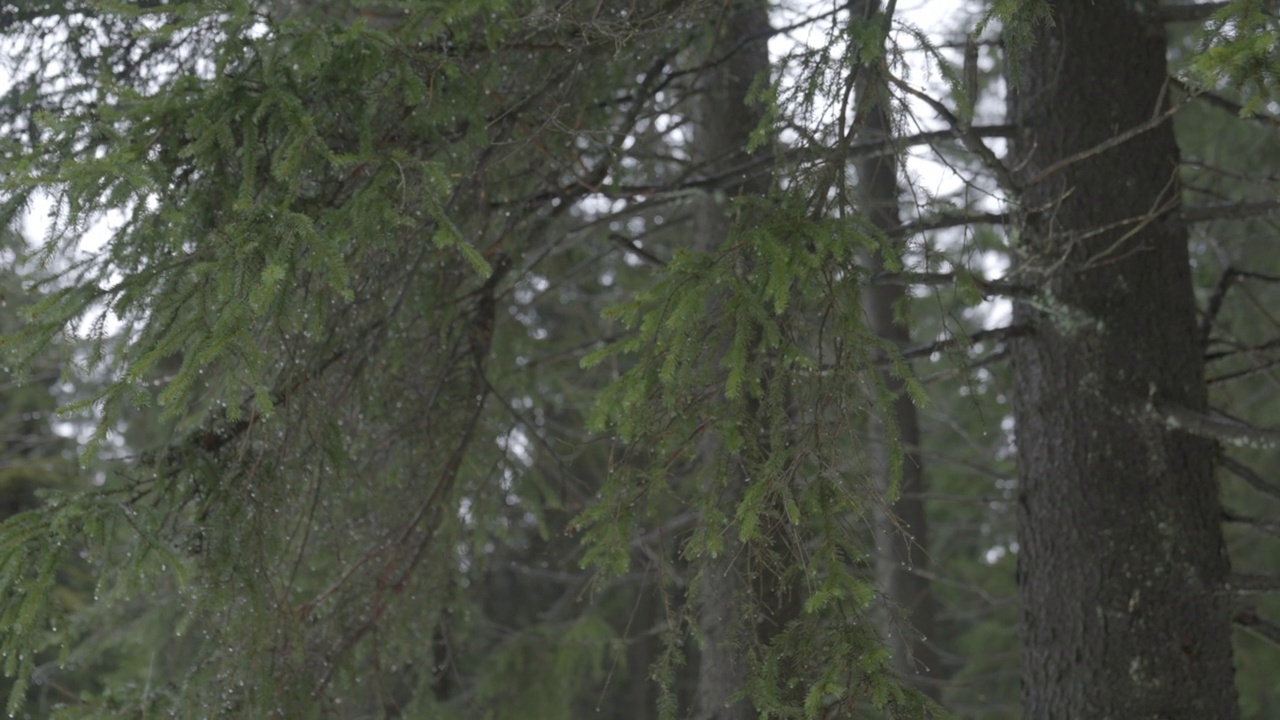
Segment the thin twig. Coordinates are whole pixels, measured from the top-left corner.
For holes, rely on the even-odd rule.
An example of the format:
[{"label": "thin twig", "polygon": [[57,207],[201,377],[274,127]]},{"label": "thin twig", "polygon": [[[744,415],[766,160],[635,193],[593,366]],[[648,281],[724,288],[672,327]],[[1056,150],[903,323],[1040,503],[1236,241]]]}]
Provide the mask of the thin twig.
[{"label": "thin twig", "polygon": [[1017,181],[1012,172],[979,137],[975,132],[964,123],[942,103],[891,74],[886,73],[886,79],[897,88],[923,102],[943,118],[950,128],[952,134],[958,138],[969,150],[977,155],[985,167],[992,172],[1001,188],[1010,200],[1020,196],[1021,185]]},{"label": "thin twig", "polygon": [[1076,153],[1053,164],[1040,173],[1027,184],[1032,185],[1038,184],[1059,171],[1069,166],[1095,156],[1129,141],[1141,134],[1160,126],[1189,103],[1196,96],[1192,95],[1174,104],[1170,108],[1147,121],[1127,130],[1083,151]]}]

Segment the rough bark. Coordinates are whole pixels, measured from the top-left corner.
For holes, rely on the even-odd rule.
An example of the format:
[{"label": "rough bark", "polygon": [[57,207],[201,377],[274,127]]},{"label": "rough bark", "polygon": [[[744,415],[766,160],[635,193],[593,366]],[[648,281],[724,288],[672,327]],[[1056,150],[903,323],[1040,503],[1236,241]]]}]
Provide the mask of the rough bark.
[{"label": "rough bark", "polygon": [[[708,73],[702,85],[694,148],[710,176],[745,165],[750,158],[745,151],[749,138],[763,117],[762,108],[748,103],[749,91],[754,80],[768,69],[767,39],[769,27],[768,5],[755,1],[728,6],[719,21],[720,32],[710,57],[722,60]],[[751,599],[747,581],[749,554],[730,543],[718,558],[708,560],[700,575],[698,620],[702,637],[698,663],[698,683],[692,715],[700,720],[747,720],[756,714],[747,701],[728,702],[730,698],[743,690],[748,673],[747,650],[752,630],[742,612]],[[711,251],[727,237],[730,222],[725,212],[726,197],[718,194],[705,197],[697,210],[694,249]],[[769,177],[763,174],[748,179],[729,178],[737,193],[762,195],[768,192]],[[720,500],[733,516],[733,507],[740,501],[743,482],[731,483]]]},{"label": "rough bark", "polygon": [[[936,700],[940,697],[943,669],[935,644],[937,638],[936,603],[928,577],[928,527],[923,494],[927,486],[919,451],[920,431],[917,411],[901,379],[886,370],[881,380],[893,397],[890,423],[877,423],[873,429],[875,461],[880,490],[887,494],[892,482],[890,444],[895,441],[905,448],[899,486],[899,498],[876,513],[877,582],[887,604],[888,625],[885,639],[900,677]],[[901,226],[897,157],[891,153],[857,161],[857,183],[854,193],[858,210],[876,227],[887,233]],[[910,328],[895,311],[907,298],[904,284],[869,284],[864,293],[864,308],[869,328],[898,347],[907,348],[911,340]],[[860,142],[887,141],[893,136],[887,85],[877,73],[861,90],[860,115],[866,120],[859,130]],[[871,258],[871,273],[874,278],[886,271],[882,255]],[[891,428],[896,430],[896,440],[888,436]],[[883,252],[898,252],[897,248],[885,248]]]},{"label": "rough bark", "polygon": [[1165,108],[1166,44],[1162,29],[1146,20],[1151,6],[1113,0],[1059,0],[1052,2],[1053,24],[1037,27],[1033,46],[1013,61],[1019,74],[1011,80],[1011,115],[1017,127],[1012,164],[1027,187],[1023,188],[1020,274],[1043,289],[1039,297],[1016,305],[1017,320],[1032,329],[1013,345],[1020,490],[1018,508],[1024,717],[1199,720],[1238,717],[1230,643],[1230,604],[1222,586],[1229,570],[1219,522],[1221,516],[1209,442],[1144,419],[1136,410],[1153,395],[1163,402],[1201,411],[1207,403],[1184,229],[1176,221],[1178,151],[1170,122],[1161,123],[1121,144],[1044,171],[1152,118]]}]

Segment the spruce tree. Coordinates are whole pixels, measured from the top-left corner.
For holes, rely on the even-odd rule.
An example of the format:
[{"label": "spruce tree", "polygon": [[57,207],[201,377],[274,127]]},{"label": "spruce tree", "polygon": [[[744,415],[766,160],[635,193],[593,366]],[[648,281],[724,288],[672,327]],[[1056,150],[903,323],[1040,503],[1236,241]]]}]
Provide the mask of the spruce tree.
[{"label": "spruce tree", "polygon": [[[1265,635],[1267,607],[1229,608],[1228,591],[1275,587],[1258,572],[1226,575],[1211,470],[1217,443],[1269,441],[1267,432],[1219,418],[1206,387],[1200,358],[1257,379],[1268,326],[1229,287],[1246,275],[1208,272],[1204,241],[1187,256],[1185,227],[1268,208],[1181,198],[1169,117],[1212,98],[1258,114],[1272,98],[1271,19],[1247,1],[1217,11],[1183,81],[1166,83],[1161,20],[1194,12],[1000,2],[952,48],[896,14],[842,6],[797,17],[766,5],[714,2],[404,2],[227,0],[217,3],[36,3],[2,11],[16,77],[0,104],[0,205],[7,226],[47,195],[55,214],[22,285],[37,299],[6,332],[6,363],[35,380],[52,352],[81,390],[64,411],[93,421],[84,462],[105,463],[104,484],[64,494],[0,524],[5,669],[15,677],[8,709],[78,717],[148,714],[267,717],[839,716],[917,718],[943,711],[902,679],[904,643],[877,624],[877,589],[932,591],[951,626],[935,640],[961,661],[956,683],[925,687],[958,712],[994,717],[1011,693],[1009,607],[972,599],[1012,591],[1014,554],[1022,564],[1027,716],[1155,712],[1155,686],[1206,689],[1169,711],[1232,715],[1229,619]],[[925,563],[876,575],[876,516],[890,501],[927,498],[911,475],[917,455],[930,461],[932,490],[977,503],[925,509],[939,538]],[[1009,49],[1014,128],[974,110],[978,84],[962,56],[997,33]],[[967,189],[947,196],[913,181],[911,154],[927,150],[953,167]],[[93,569],[97,591],[86,605],[43,602],[75,561]],[[1131,626],[1052,610],[1088,589]],[[1055,691],[1050,669],[1107,687],[1094,701]],[[1187,166],[1187,185],[1235,201],[1241,187]],[[985,328],[992,297],[1017,301],[1015,324]],[[931,391],[920,441],[892,442]],[[902,536],[882,514],[879,541],[909,551],[920,522]],[[990,278],[986,252],[1018,256],[1017,273]],[[1102,88],[1114,95],[1112,123],[1081,95]],[[770,56],[763,48],[781,34],[818,38]],[[1246,462],[1230,453],[1221,465],[1266,491]],[[1249,283],[1268,283],[1263,251],[1249,251]],[[1165,590],[1156,599],[1127,585],[1137,572]],[[1019,437],[1020,484],[1010,487],[1011,431]],[[1073,448],[1088,474],[1045,460]],[[1190,630],[1169,641],[1170,617],[1184,609]],[[1267,527],[1227,505],[1232,528]],[[1161,527],[1180,527],[1178,546],[1159,545]],[[1095,573],[1081,547],[1111,560]],[[1117,52],[1141,46],[1141,67]],[[1058,627],[1084,632],[1064,647]],[[1012,155],[993,140],[1015,134]],[[1015,372],[997,364],[1012,346]]]}]

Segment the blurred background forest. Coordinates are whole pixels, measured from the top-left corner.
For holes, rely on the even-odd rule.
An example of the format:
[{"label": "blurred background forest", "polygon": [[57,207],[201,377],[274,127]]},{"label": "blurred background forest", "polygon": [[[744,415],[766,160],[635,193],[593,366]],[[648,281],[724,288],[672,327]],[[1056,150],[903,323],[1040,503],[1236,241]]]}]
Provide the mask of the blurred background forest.
[{"label": "blurred background forest", "polygon": [[[0,636],[9,713],[21,717],[486,718],[1027,717],[1019,629],[1019,477],[1011,354],[1032,327],[1013,307],[1051,307],[1050,282],[1025,275],[1038,205],[1022,202],[1029,157],[1017,155],[1009,84],[1025,82],[1008,58],[1062,49],[1037,40],[1075,0],[918,5],[704,0],[162,1],[0,0],[0,213],[0,329],[5,357],[0,396]],[[1180,159],[1168,201],[1186,235],[1208,407],[1157,422],[1211,440],[1233,575],[1232,642],[1240,718],[1280,718],[1280,509],[1278,430],[1280,343],[1280,114],[1275,6],[1247,0],[1201,5],[1099,3],[1089,13],[1135,15],[1168,45],[1154,116],[1173,123]],[[1167,211],[1152,204],[1148,219],[1096,232],[1115,248]],[[1110,98],[1061,111],[1107,117]],[[1115,176],[1097,194],[1122,197],[1132,186]]]}]

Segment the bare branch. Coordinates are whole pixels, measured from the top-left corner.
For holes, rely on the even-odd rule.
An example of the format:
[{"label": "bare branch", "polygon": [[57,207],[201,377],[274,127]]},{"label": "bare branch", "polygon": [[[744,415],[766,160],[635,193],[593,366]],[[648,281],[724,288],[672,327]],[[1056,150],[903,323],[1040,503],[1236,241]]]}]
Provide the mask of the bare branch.
[{"label": "bare branch", "polygon": [[1268,534],[1280,536],[1280,521],[1272,519],[1253,516],[1242,515],[1229,510],[1223,510],[1223,521],[1230,523],[1250,526]]},{"label": "bare branch", "polygon": [[[1272,215],[1280,211],[1280,200],[1248,201],[1216,203],[1183,207],[1180,211],[1180,220],[1184,225],[1188,225],[1223,220],[1243,220]],[[937,214],[925,216],[905,223],[889,233],[893,238],[919,232],[981,224],[1006,224],[1014,220],[1009,213],[971,212],[942,212]],[[1096,229],[1092,232],[1099,232],[1157,217],[1156,213],[1149,213],[1137,218],[1131,218]],[[1243,271],[1236,271],[1240,275],[1245,275]],[[1280,278],[1269,278],[1277,282]]]},{"label": "bare branch", "polygon": [[1273,498],[1280,499],[1280,486],[1264,478],[1254,470],[1241,462],[1228,456],[1224,455],[1217,460],[1223,467],[1250,485],[1256,490]]},{"label": "bare branch", "polygon": [[1227,582],[1227,589],[1239,595],[1256,594],[1280,594],[1280,574],[1246,573],[1235,572],[1230,575]]},{"label": "bare branch", "polygon": [[1211,415],[1178,405],[1155,400],[1155,389],[1153,385],[1147,405],[1148,412],[1154,415],[1167,427],[1236,447],[1269,448],[1280,446],[1280,429],[1262,428],[1231,418]]},{"label": "bare branch", "polygon": [[1258,615],[1256,608],[1250,606],[1240,608],[1233,616],[1233,623],[1250,631],[1275,645],[1280,647],[1280,626]]},{"label": "bare branch", "polygon": [[993,173],[997,182],[1011,200],[1020,196],[1020,185],[1011,171],[980,138],[977,133],[939,101],[887,72],[886,79],[900,90],[922,101],[938,114],[951,127],[951,132],[972,152],[979,157],[985,167]]},{"label": "bare branch", "polygon": [[1216,362],[1226,359],[1244,356],[1254,358],[1253,362],[1250,366],[1226,372],[1206,378],[1207,385],[1240,379],[1264,372],[1280,363],[1273,351],[1280,346],[1280,338],[1276,338],[1258,345],[1234,348],[1227,350],[1205,354],[1205,362]]},{"label": "bare branch", "polygon": [[[979,331],[966,335],[949,337],[930,343],[916,345],[905,349],[896,357],[886,353],[878,353],[874,361],[877,366],[885,366],[895,359],[899,359],[908,361],[930,356],[934,353],[958,346],[971,346],[980,342],[993,341],[997,342],[1023,335],[1031,330],[1027,325],[1019,324]],[[1005,353],[997,351],[968,366],[972,368],[986,364],[993,359],[1003,359]],[[829,374],[837,370],[835,365],[824,364],[819,372],[823,374]],[[928,383],[935,378],[923,378],[921,382]]]},{"label": "bare branch", "polygon": [[899,237],[911,235],[915,233],[954,227],[963,227],[978,224],[1004,224],[1010,222],[1011,218],[1007,213],[960,212],[945,212],[921,217],[903,224],[888,233],[891,237]]},{"label": "bare branch", "polygon": [[1230,259],[1217,243],[1213,241],[1213,248],[1217,251],[1222,272],[1214,287],[1199,327],[1200,338],[1202,347],[1208,347],[1210,340],[1212,328],[1220,310],[1225,297],[1237,275],[1230,263]]},{"label": "bare branch", "polygon": [[1280,283],[1280,276],[1254,271],[1236,269],[1236,274],[1243,278],[1268,282]]},{"label": "bare branch", "polygon": [[992,329],[978,331],[966,336],[954,336],[931,343],[916,346],[903,350],[902,358],[908,360],[929,356],[936,352],[961,344],[972,345],[979,342],[1004,340],[1026,334],[1029,330],[1028,326],[1021,324],[1015,324]]},{"label": "bare branch", "polygon": [[636,255],[651,264],[658,266],[665,266],[666,262],[656,256],[648,251],[642,248],[629,238],[617,232],[610,232],[609,239],[623,248],[627,251]]},{"label": "bare branch", "polygon": [[1021,297],[1030,296],[1035,292],[1035,288],[1001,280],[989,280],[977,275],[961,275],[953,273],[905,272],[879,273],[869,279],[869,284],[912,286],[930,286],[953,285],[965,280],[971,282],[983,296],[1000,295],[1012,297]]},{"label": "bare branch", "polygon": [[[659,193],[708,188],[731,189],[743,183],[754,173],[765,172],[773,163],[801,163],[814,160],[818,157],[808,146],[794,148],[778,154],[763,154],[714,175],[695,174],[683,181],[669,184],[619,185],[605,185],[592,190],[606,197],[627,199],[642,198]],[[905,148],[928,144],[952,137],[956,134],[949,130],[923,132],[913,135],[861,142],[850,144],[841,159],[846,161],[895,153]],[[975,137],[1009,137],[1014,130],[1009,124],[972,127],[969,132]],[[545,193],[534,198],[538,200],[560,195]],[[934,228],[922,226],[921,230]],[[985,222],[976,218],[973,222]],[[994,218],[986,222],[997,222]]]},{"label": "bare branch", "polygon": [[1261,344],[1243,347],[1236,347],[1229,350],[1220,351],[1206,354],[1204,359],[1208,362],[1213,362],[1239,356],[1270,357],[1269,352],[1280,347],[1280,338],[1274,338]]},{"label": "bare branch", "polygon": [[1249,201],[1218,203],[1196,206],[1184,207],[1181,211],[1182,221],[1186,224],[1191,224],[1207,222],[1218,220],[1237,220],[1269,215],[1280,210],[1280,201],[1271,200],[1269,201]]},{"label": "bare branch", "polygon": [[1206,384],[1214,384],[1241,379],[1265,372],[1276,365],[1280,364],[1280,359],[1273,358],[1252,366],[1237,370],[1206,378]]}]

